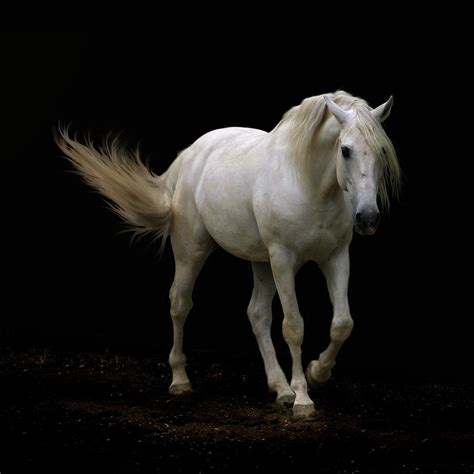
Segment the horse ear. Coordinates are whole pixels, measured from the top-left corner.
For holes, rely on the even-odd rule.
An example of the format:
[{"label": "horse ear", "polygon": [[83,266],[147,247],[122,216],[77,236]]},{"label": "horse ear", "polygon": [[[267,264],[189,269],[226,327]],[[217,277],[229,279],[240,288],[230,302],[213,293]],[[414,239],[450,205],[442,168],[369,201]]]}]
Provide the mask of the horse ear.
[{"label": "horse ear", "polygon": [[393,103],[393,95],[389,97],[388,101],[374,109],[371,112],[374,118],[380,122],[382,122],[387,119],[390,114]]},{"label": "horse ear", "polygon": [[339,122],[342,126],[344,124],[350,119],[351,115],[350,111],[346,111],[341,108],[329,97],[325,95],[323,97],[325,101],[328,108],[335,117]]}]

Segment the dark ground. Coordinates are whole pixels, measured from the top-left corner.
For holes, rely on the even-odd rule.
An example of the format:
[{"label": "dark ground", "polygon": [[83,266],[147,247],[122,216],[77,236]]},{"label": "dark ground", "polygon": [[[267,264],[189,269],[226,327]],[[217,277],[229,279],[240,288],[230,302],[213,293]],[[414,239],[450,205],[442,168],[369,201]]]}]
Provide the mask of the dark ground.
[{"label": "dark ground", "polygon": [[271,466],[293,469],[304,466],[307,472],[467,472],[474,472],[474,403],[472,386],[451,381],[435,383],[419,379],[408,379],[400,374],[348,373],[335,372],[333,380],[312,394],[319,416],[314,421],[299,421],[292,418],[291,411],[277,408],[272,403],[273,397],[267,393],[261,363],[243,356],[195,354],[190,356],[189,371],[195,386],[195,394],[182,398],[172,398],[166,390],[171,377],[164,357],[134,356],[105,352],[100,354],[33,349],[3,349],[0,354],[0,429],[3,439],[0,450],[0,472],[118,472],[264,472]]}]

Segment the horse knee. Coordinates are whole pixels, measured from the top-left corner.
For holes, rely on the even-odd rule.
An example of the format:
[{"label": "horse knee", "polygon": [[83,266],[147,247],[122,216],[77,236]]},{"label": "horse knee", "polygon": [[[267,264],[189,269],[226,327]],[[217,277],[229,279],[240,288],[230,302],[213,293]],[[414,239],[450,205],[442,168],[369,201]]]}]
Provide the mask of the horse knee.
[{"label": "horse knee", "polygon": [[301,346],[303,341],[304,333],[304,325],[303,320],[301,316],[297,315],[298,316],[285,316],[283,320],[283,335],[286,341],[290,345]]},{"label": "horse knee", "polygon": [[331,326],[330,335],[332,341],[338,343],[343,343],[350,335],[352,331],[354,323],[349,313],[342,318],[334,318]]}]

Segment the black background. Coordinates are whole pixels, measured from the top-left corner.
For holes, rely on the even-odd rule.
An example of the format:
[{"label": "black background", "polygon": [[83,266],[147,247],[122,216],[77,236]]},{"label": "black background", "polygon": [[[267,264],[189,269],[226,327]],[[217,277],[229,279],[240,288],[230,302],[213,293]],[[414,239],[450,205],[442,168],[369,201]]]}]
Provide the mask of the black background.
[{"label": "black background", "polygon": [[[469,337],[465,318],[460,329],[458,312],[445,303],[450,276],[440,268],[446,256],[437,240],[440,230],[434,215],[426,205],[424,166],[420,136],[426,135],[426,121],[413,111],[423,104],[418,92],[422,86],[427,94],[434,85],[426,82],[426,67],[437,68],[430,61],[430,51],[416,43],[409,51],[397,41],[385,39],[383,56],[371,48],[369,43],[341,45],[327,40],[324,49],[313,47],[309,40],[288,44],[283,33],[247,42],[244,30],[234,38],[210,33],[208,41],[192,34],[181,44],[171,36],[150,32],[110,32],[106,34],[80,32],[6,33],[3,40],[4,81],[3,118],[3,167],[4,300],[1,323],[3,340],[11,344],[38,344],[80,348],[118,347],[122,350],[142,350],[167,353],[171,345],[168,294],[173,275],[173,260],[169,243],[162,261],[155,259],[155,249],[144,242],[130,247],[129,236],[118,234],[122,224],[71,170],[52,142],[52,129],[59,121],[99,139],[110,130],[122,133],[131,145],[139,143],[157,173],[164,172],[178,152],[209,130],[229,126],[245,126],[272,130],[285,111],[306,97],[342,88],[376,106],[394,94],[395,104],[385,127],[397,150],[405,176],[401,202],[394,202],[389,216],[385,216],[377,234],[370,238],[355,236],[351,248],[350,302],[356,329],[338,358],[338,368],[396,370],[408,374],[438,376],[471,377]],[[193,310],[186,327],[185,344],[188,354],[204,351],[257,355],[257,348],[245,313],[252,287],[250,265],[219,250],[209,258],[196,285]],[[325,284],[316,266],[308,263],[297,276],[297,289],[306,330],[304,348],[305,361],[317,356],[327,343],[331,311]],[[284,361],[289,356],[280,334],[281,309],[275,300],[275,341]]]}]

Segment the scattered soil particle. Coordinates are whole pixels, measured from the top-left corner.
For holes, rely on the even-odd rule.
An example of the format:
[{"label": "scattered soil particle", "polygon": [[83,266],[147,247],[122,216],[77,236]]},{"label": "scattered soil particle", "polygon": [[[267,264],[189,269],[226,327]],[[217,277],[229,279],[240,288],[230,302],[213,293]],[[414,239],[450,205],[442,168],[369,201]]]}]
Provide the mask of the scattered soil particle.
[{"label": "scattered soil particle", "polygon": [[164,358],[140,357],[107,353],[101,354],[33,349],[23,350],[3,348],[0,352],[0,467],[1,474],[13,472],[150,472],[263,472],[276,465],[280,470],[305,468],[309,472],[335,473],[370,472],[398,473],[425,472],[474,472],[474,389],[471,385],[371,377],[335,372],[332,380],[311,394],[319,412],[314,420],[295,420],[290,409],[277,408],[267,390],[262,366],[253,359],[214,355],[192,355],[189,370],[195,390],[192,394],[176,398],[168,394],[170,374]]}]

